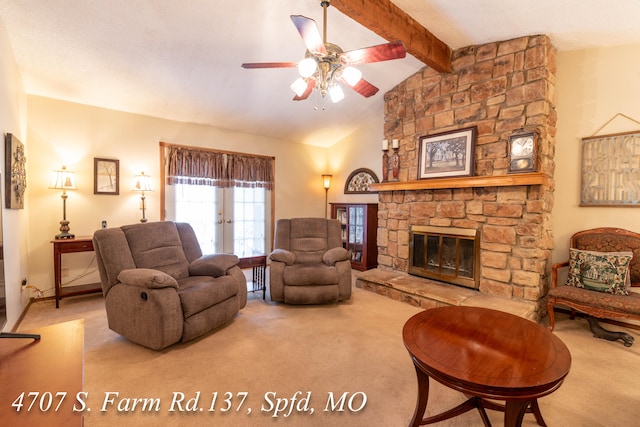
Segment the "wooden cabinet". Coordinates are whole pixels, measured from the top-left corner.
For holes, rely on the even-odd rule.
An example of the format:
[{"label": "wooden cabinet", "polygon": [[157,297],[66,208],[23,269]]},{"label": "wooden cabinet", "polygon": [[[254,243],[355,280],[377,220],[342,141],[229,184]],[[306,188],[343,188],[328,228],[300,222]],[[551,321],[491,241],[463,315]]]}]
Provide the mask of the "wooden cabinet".
[{"label": "wooden cabinet", "polygon": [[359,204],[331,203],[332,218],[340,220],[342,228],[342,236],[343,246],[350,252],[352,268],[363,271],[377,266],[377,216],[378,204]]}]

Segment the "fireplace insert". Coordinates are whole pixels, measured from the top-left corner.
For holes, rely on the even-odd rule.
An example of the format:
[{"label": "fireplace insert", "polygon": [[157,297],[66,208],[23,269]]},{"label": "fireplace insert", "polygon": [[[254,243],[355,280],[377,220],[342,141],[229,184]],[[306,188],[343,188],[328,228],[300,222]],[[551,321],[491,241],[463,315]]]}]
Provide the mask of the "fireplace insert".
[{"label": "fireplace insert", "polygon": [[410,238],[410,257],[409,274],[476,289],[479,287],[479,230],[472,229],[413,225],[411,229]]}]

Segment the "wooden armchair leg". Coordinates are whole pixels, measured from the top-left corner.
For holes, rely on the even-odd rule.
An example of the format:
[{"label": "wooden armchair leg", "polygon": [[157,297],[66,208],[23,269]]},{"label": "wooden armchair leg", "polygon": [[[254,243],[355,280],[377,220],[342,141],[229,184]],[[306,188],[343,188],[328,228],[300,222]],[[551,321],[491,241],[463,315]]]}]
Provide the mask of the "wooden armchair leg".
[{"label": "wooden armchair leg", "polygon": [[555,324],[554,308],[555,304],[555,300],[550,297],[547,302],[547,310],[549,318],[549,324],[547,328],[548,330],[552,332],[554,330]]}]

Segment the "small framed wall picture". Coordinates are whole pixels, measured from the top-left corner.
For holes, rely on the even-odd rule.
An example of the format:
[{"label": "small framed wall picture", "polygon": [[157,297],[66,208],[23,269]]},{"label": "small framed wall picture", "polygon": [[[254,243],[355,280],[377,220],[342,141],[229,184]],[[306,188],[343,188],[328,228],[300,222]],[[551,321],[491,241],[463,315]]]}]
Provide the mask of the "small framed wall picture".
[{"label": "small framed wall picture", "polygon": [[509,136],[508,148],[509,162],[509,173],[535,172],[537,169],[537,133],[534,131],[527,131],[520,129]]},{"label": "small framed wall picture", "polygon": [[94,194],[115,195],[119,195],[119,160],[115,159],[94,158]]}]

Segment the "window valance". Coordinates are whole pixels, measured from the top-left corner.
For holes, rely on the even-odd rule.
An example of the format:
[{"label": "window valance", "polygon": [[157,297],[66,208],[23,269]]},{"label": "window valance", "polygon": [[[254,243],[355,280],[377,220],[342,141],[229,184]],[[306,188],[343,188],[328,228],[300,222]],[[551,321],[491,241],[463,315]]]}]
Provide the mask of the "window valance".
[{"label": "window valance", "polygon": [[271,190],[273,186],[273,158],[239,153],[234,153],[189,147],[167,145],[166,157],[167,171],[167,184],[209,185],[223,187],[253,187]]}]

